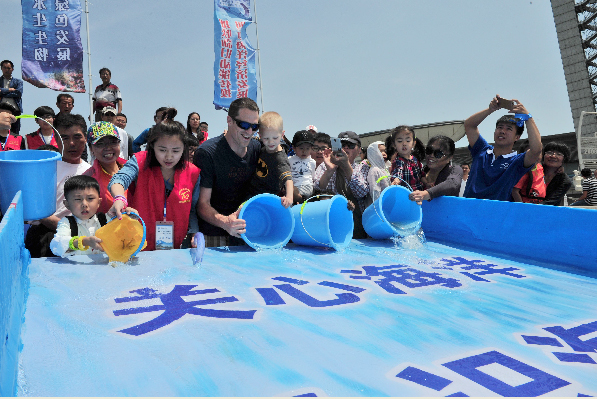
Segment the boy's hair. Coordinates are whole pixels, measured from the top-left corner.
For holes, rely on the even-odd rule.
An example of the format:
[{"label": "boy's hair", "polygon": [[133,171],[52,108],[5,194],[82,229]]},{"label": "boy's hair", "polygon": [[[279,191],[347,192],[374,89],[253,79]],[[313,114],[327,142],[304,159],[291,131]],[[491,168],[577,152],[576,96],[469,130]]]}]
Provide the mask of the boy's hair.
[{"label": "boy's hair", "polygon": [[66,180],[64,184],[64,195],[68,202],[68,197],[69,193],[75,190],[84,190],[89,188],[97,190],[98,196],[100,195],[100,187],[98,181],[93,177],[85,175],[75,175]]},{"label": "boy's hair", "polygon": [[331,146],[331,137],[327,134],[322,132],[316,134],[313,141],[315,142],[316,141],[326,143],[330,148]]},{"label": "boy's hair", "polygon": [[86,137],[87,125],[84,117],[78,114],[74,114],[60,114],[54,122],[54,126],[56,129],[63,128],[67,129],[73,126],[80,126],[84,136]]},{"label": "boy's hair", "polygon": [[235,118],[238,116],[240,109],[247,109],[259,113],[259,108],[256,102],[249,98],[243,97],[245,98],[239,98],[233,101],[230,105],[228,113],[228,116]]},{"label": "boy's hair", "polygon": [[7,111],[9,111],[12,115],[16,116],[20,114],[20,112],[17,108],[10,104],[5,102],[1,103],[0,104],[0,109]]},{"label": "boy's hair", "polygon": [[510,114],[506,114],[499,118],[496,122],[496,128],[501,123],[505,123],[514,125],[516,128],[516,135],[521,136],[524,132],[524,124],[521,125],[523,126],[518,126],[517,123],[520,119],[514,117],[514,115]]},{"label": "boy's hair", "polygon": [[391,137],[391,141],[394,142],[398,134],[404,131],[406,131],[411,132],[413,137],[413,141],[415,141],[416,137],[414,129],[410,126],[406,125],[400,125],[398,126],[392,130]]},{"label": "boy's hair", "polygon": [[208,126],[208,123],[204,121],[201,121],[200,123],[200,127],[202,125]]},{"label": "boy's hair", "polygon": [[269,129],[281,132],[283,131],[283,120],[281,116],[276,112],[271,111],[263,113],[259,119],[260,131],[265,129]]},{"label": "boy's hair", "polygon": [[41,106],[37,108],[36,108],[34,112],[34,115],[41,118],[42,117],[46,115],[50,115],[55,116],[55,112],[51,107],[47,106]]},{"label": "boy's hair", "polygon": [[41,150],[52,151],[60,153],[60,150],[56,147],[50,144],[44,144],[37,148],[36,150]]},{"label": "boy's hair", "polygon": [[556,151],[561,153],[565,156],[564,157],[563,163],[568,163],[570,158],[571,154],[569,147],[565,144],[561,142],[550,142],[546,144],[545,145],[543,149],[543,158],[545,154],[545,153],[551,151]]},{"label": "boy's hair", "polygon": [[62,93],[57,96],[57,104],[59,104],[62,98],[70,98],[72,101],[73,107],[74,105],[74,98],[70,94]]},{"label": "boy's hair", "polygon": [[437,143],[441,151],[445,153],[446,155],[451,156],[455,153],[455,144],[453,140],[449,137],[442,135],[438,135],[429,139],[427,145],[429,146],[435,143]]},{"label": "boy's hair", "polygon": [[590,169],[588,168],[583,168],[581,171],[581,176],[584,178],[590,178],[592,174]]},{"label": "boy's hair", "polygon": [[101,68],[99,71],[100,76],[103,71],[107,71],[110,75],[111,77],[111,72],[108,68],[105,67]]},{"label": "boy's hair", "polygon": [[193,135],[188,135],[187,133],[186,137],[187,145],[190,147],[197,147],[201,144],[199,144],[199,140]]},{"label": "boy's hair", "polygon": [[127,121],[128,123],[128,119],[126,115],[121,112],[119,114],[118,112],[116,116],[120,116],[124,117]]},{"label": "boy's hair", "polygon": [[149,161],[147,165],[149,168],[161,166],[155,155],[154,145],[158,139],[164,136],[175,136],[180,139],[184,146],[181,158],[174,168],[177,169],[182,169],[184,168],[189,157],[188,144],[186,129],[182,123],[173,120],[177,113],[177,110],[173,108],[167,108],[162,116],[161,123],[158,122],[156,125],[151,128],[147,137],[147,149]]}]

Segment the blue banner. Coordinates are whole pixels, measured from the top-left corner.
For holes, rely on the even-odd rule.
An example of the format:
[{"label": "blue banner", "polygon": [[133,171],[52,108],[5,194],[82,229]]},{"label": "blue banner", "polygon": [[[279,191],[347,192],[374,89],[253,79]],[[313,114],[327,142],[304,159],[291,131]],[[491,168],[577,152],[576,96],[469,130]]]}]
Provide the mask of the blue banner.
[{"label": "blue banner", "polygon": [[80,0],[21,0],[23,20],[22,47],[22,75],[24,80],[37,87],[70,92],[85,92],[85,86],[83,76],[83,51],[80,37],[81,15],[81,5]]},{"label": "blue banner", "polygon": [[236,99],[246,97],[256,100],[257,94],[257,84],[255,68],[255,50],[250,44],[246,31],[247,27],[252,21],[250,9],[250,0],[214,0],[214,49],[215,53],[214,72],[214,104],[216,109],[228,108],[231,102]]}]

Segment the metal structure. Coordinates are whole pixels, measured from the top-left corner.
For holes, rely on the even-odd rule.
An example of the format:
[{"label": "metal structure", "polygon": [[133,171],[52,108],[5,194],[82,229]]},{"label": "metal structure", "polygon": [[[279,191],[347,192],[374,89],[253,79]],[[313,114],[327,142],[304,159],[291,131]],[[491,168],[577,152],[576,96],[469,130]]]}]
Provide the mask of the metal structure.
[{"label": "metal structure", "polygon": [[597,0],[551,0],[552,10],[554,18],[566,81],[572,115],[577,135],[580,167],[597,168],[597,119],[595,115],[597,100]]}]

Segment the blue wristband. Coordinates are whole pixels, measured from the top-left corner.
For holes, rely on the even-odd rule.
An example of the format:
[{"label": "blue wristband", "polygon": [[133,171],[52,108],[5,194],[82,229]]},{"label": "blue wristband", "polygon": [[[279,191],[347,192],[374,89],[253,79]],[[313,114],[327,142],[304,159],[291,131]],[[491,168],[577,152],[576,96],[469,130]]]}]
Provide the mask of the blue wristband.
[{"label": "blue wristband", "polygon": [[533,116],[530,114],[515,114],[514,117],[520,120],[516,122],[517,126],[521,127],[524,126],[524,122],[525,122]]}]

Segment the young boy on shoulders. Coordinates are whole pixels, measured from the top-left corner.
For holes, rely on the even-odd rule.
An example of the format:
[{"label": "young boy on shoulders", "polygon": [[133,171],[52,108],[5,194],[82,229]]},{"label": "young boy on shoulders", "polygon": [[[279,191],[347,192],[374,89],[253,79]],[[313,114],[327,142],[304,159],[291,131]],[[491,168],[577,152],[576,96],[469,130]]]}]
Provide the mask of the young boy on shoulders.
[{"label": "young boy on shoulders", "polygon": [[[104,251],[101,245],[102,240],[95,236],[95,232],[108,221],[105,214],[97,212],[101,203],[99,183],[94,177],[83,175],[78,175],[70,178],[64,183],[64,191],[65,197],[64,204],[67,209],[72,212],[72,216],[66,216],[59,221],[56,233],[49,246],[54,254],[63,257],[78,255],[89,255]],[[127,208],[127,212],[136,211],[131,208]]]},{"label": "young boy on shoulders", "polygon": [[[465,132],[468,139],[470,152],[473,159],[465,191],[463,197],[508,201],[512,201],[512,190],[516,183],[541,159],[542,147],[540,133],[531,115],[523,105],[517,100],[508,101],[497,95],[490,102],[489,107],[471,116],[464,122]],[[498,119],[494,133],[494,146],[490,145],[480,134],[478,127],[488,116],[503,107],[516,115],[505,115]],[[513,149],[514,143],[523,135],[525,123],[528,131],[529,150],[521,154],[517,154]]]},{"label": "young boy on shoulders", "polygon": [[259,137],[263,144],[260,153],[255,174],[253,176],[249,191],[249,198],[262,193],[278,194],[283,191],[281,201],[283,206],[287,208],[291,206],[293,202],[293,190],[294,190],[290,167],[286,154],[281,145],[281,140],[284,136],[282,116],[275,112],[265,112],[259,119]]}]

